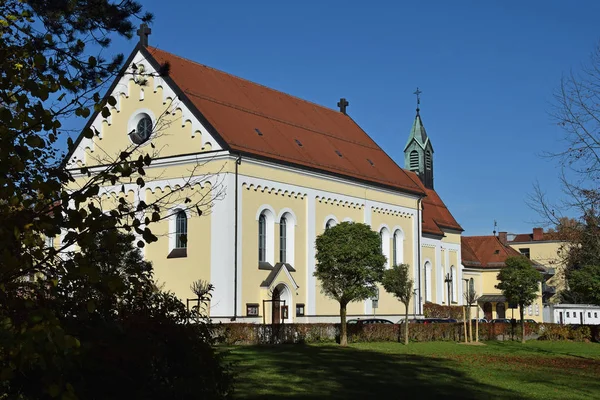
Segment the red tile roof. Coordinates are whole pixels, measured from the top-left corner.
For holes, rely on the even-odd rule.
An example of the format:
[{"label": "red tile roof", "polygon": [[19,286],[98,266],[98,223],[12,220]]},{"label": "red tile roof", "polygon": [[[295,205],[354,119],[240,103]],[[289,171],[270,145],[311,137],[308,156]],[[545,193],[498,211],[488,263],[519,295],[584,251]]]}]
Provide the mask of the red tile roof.
[{"label": "red tile roof", "polygon": [[[526,233],[522,234],[515,234],[514,238],[508,242],[514,243],[525,242],[532,242],[534,241],[533,234],[531,233]],[[541,241],[560,240],[560,239],[556,233],[550,232],[544,232]]]},{"label": "red tile roof", "polygon": [[[348,177],[402,191],[427,196],[423,202],[424,209],[423,232],[444,235],[440,228],[462,229],[453,217],[436,192],[425,188],[416,175],[401,168],[348,116],[342,113],[211,68],[149,46],[148,51],[159,64],[170,63],[169,77],[213,128],[213,132],[229,150]],[[263,134],[258,135],[256,128]]]},{"label": "red tile roof", "polygon": [[[505,266],[505,262],[508,257],[521,256],[519,252],[512,248],[502,244],[498,237],[494,236],[463,236],[461,239],[461,254],[462,262],[465,267],[484,268],[501,268]],[[539,267],[538,263],[532,262],[536,267]]]}]

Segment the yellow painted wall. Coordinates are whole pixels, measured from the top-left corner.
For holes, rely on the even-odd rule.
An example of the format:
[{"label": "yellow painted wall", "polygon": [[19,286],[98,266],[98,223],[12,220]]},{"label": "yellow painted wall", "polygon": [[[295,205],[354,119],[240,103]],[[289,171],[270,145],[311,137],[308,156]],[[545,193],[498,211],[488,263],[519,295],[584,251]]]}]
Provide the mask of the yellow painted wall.
[{"label": "yellow painted wall", "polygon": [[[158,236],[158,241],[147,245],[145,249],[145,258],[153,263],[156,281],[160,284],[164,283],[165,289],[173,292],[184,301],[188,298],[195,297],[189,288],[192,282],[199,279],[210,280],[210,272],[211,244],[210,240],[211,224],[211,213],[198,217],[194,211],[188,220],[188,230],[187,257],[181,258],[166,258],[169,254],[169,236],[175,232],[169,232],[169,220],[163,220],[149,226],[154,235]],[[174,206],[183,204],[180,196],[189,196],[193,203],[199,201],[199,197],[206,195],[210,189],[208,185],[203,188],[197,187],[193,190],[187,189],[173,197],[165,206],[165,210],[161,216],[165,216],[169,214],[167,210]],[[168,188],[163,191],[158,188],[154,193],[146,189],[146,198],[149,203],[172,191]]]},{"label": "yellow painted wall", "polygon": [[[296,218],[296,224],[294,234],[294,260],[291,264],[297,271],[290,273],[300,288],[294,296],[293,301],[294,310],[290,309],[290,316],[292,320],[295,316],[295,303],[306,303],[306,271],[307,266],[306,255],[306,198],[302,196],[295,196],[288,194],[281,194],[274,191],[245,187],[242,191],[242,255],[241,259],[242,271],[242,291],[241,296],[244,314],[246,303],[260,303],[262,316],[262,299],[269,299],[269,293],[265,290],[261,291],[261,284],[267,277],[270,271],[258,269],[258,224],[257,215],[262,206],[267,204],[273,208],[275,213],[275,222],[274,233],[270,245],[274,246],[275,263],[279,262],[279,222],[277,218],[281,211],[286,208],[291,209]],[[288,282],[285,282],[291,290],[295,292]]]},{"label": "yellow painted wall", "polygon": [[[551,268],[555,268],[555,275],[547,280],[546,284],[556,288],[557,292],[566,288],[566,284],[564,262],[564,255],[566,251],[566,246],[568,246],[565,242],[553,241],[545,241],[543,242],[533,242],[510,244],[511,247],[518,251],[519,249],[528,248],[530,251],[530,258],[540,263],[545,267]],[[560,301],[555,294],[550,300],[550,302]]]},{"label": "yellow painted wall", "polygon": [[[85,161],[88,166],[105,164],[116,157],[123,150],[134,146],[129,138],[129,120],[132,115],[142,109],[150,110],[155,120],[154,132],[151,138],[154,148],[147,142],[138,149],[141,154],[148,153],[155,157],[163,157],[211,150],[214,145],[207,145],[207,138],[202,138],[200,131],[192,132],[191,121],[182,119],[181,102],[177,99],[163,101],[163,89],[159,86],[154,93],[154,78],[148,76],[148,84],[142,88],[131,80],[129,84],[129,98],[124,95],[119,96],[119,111],[111,106],[111,116],[101,122],[101,137],[94,137],[94,150],[88,149]],[[141,90],[145,92],[142,100],[141,96]]]},{"label": "yellow painted wall", "polygon": [[[500,282],[497,280],[498,270],[486,271],[488,270],[482,270],[481,275],[483,292],[481,294],[495,294],[502,295],[502,291],[494,287]],[[543,322],[543,308],[541,290],[541,283],[538,290],[538,297],[533,306],[534,311],[536,303],[537,305],[539,315],[530,315],[528,314],[524,317],[528,319],[533,319],[539,322]],[[511,318],[512,312],[506,303],[506,318]],[[497,318],[496,305],[492,303],[493,307],[493,318]],[[483,319],[483,304],[480,304],[480,314]],[[517,309],[514,310],[515,318],[519,319]]]}]

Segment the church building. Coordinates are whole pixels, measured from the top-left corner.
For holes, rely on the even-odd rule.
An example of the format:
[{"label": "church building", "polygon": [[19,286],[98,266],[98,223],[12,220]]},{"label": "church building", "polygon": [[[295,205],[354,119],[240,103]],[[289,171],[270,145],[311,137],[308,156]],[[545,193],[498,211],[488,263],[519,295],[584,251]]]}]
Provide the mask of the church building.
[{"label": "church building", "polygon": [[[144,257],[153,263],[156,280],[185,301],[194,297],[189,285],[200,278],[215,285],[208,312],[214,321],[264,322],[339,322],[339,304],[323,295],[320,283],[315,277],[315,238],[330,227],[343,221],[364,222],[380,233],[387,267],[404,262],[410,265],[415,285],[415,294],[408,313],[420,317],[425,302],[462,304],[464,285],[461,258],[461,228],[434,189],[434,150],[418,109],[404,151],[405,168],[398,166],[348,114],[348,101],[341,99],[334,110],[257,84],[147,45],[147,32],[128,58],[121,73],[107,92],[117,99],[108,118],[95,112],[86,125],[96,133],[93,138],[79,137],[67,160],[79,186],[89,178],[80,171],[84,166],[93,171],[117,158],[122,151],[134,149],[134,158],[148,153],[153,161],[145,169],[144,186],[126,182],[104,187],[98,198],[99,206],[108,211],[123,198],[130,204],[160,202],[164,219],[149,226],[159,240],[143,247]],[[382,316],[396,322],[404,315],[404,306],[381,287],[377,299],[348,304],[348,318]],[[166,63],[170,66],[168,75],[157,74]]]}]

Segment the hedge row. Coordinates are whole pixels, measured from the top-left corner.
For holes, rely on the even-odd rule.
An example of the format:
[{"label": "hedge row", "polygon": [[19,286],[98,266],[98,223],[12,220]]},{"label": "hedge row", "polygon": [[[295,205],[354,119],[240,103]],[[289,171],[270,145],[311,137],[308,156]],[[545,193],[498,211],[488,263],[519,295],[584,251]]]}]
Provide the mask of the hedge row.
[{"label": "hedge row", "polygon": [[[233,324],[215,324],[215,331],[219,342],[230,345],[241,344],[301,343],[335,342],[339,340],[339,324],[320,323],[269,325],[237,323]],[[588,341],[592,340],[600,341],[600,326],[566,326],[554,324],[525,324],[526,338],[531,339]],[[411,324],[409,328],[409,339],[416,342],[435,341],[464,341],[464,330],[462,322],[454,324]],[[370,325],[348,325],[348,342],[366,342],[399,341],[403,340],[403,325],[393,324],[374,324]],[[509,340],[513,337],[520,337],[520,326],[515,327],[514,332],[510,324],[500,324],[488,323],[479,325],[479,337],[480,341],[495,340]],[[473,326],[473,335],[475,335],[475,326]]]}]

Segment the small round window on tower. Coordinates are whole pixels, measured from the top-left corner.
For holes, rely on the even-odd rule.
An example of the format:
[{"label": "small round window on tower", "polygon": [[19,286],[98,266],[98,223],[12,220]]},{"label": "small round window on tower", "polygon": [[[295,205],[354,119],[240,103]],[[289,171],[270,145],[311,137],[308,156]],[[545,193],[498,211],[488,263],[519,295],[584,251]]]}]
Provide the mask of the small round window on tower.
[{"label": "small round window on tower", "polygon": [[136,129],[130,135],[132,141],[136,144],[141,144],[145,142],[150,136],[152,132],[152,119],[148,115],[144,115],[137,123]]}]

